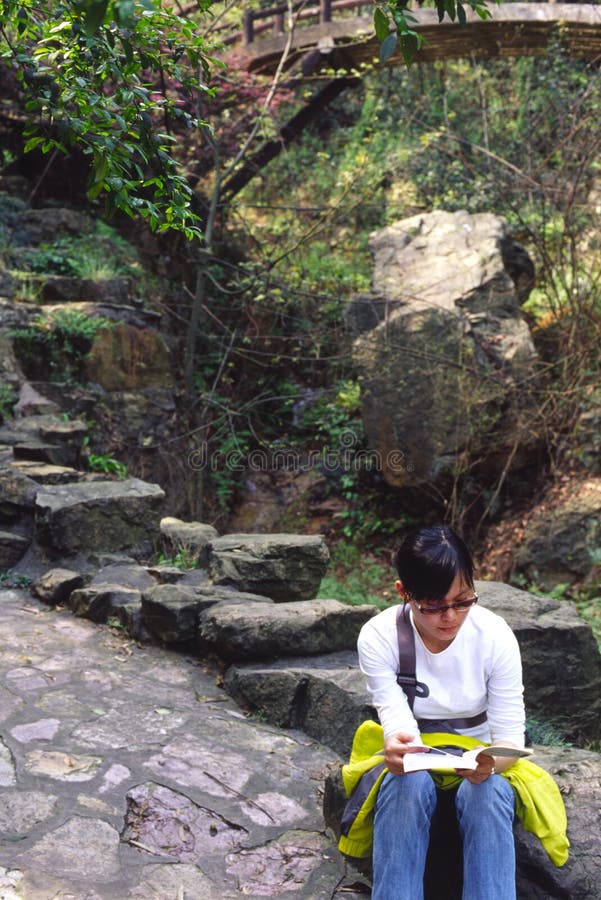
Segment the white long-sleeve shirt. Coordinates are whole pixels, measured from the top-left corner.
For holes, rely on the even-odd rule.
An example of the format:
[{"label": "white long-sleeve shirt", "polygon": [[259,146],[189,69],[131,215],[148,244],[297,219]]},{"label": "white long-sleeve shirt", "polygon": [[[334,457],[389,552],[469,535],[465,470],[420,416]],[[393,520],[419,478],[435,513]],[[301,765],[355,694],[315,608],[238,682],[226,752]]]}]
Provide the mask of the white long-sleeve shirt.
[{"label": "white long-sleeve shirt", "polygon": [[521,659],[517,640],[505,620],[491,611],[479,606],[472,607],[454,640],[442,652],[434,653],[426,648],[411,618],[415,641],[417,680],[429,686],[429,696],[425,698],[416,697],[412,714],[404,691],[396,683],[399,661],[395,605],[369,620],[362,628],[358,639],[359,665],[364,674],[386,738],[401,732],[415,735],[419,734],[416,718],[438,719],[474,716],[486,710],[487,722],[469,729],[456,729],[462,733],[484,741],[510,741],[523,748],[525,714],[524,710]]}]

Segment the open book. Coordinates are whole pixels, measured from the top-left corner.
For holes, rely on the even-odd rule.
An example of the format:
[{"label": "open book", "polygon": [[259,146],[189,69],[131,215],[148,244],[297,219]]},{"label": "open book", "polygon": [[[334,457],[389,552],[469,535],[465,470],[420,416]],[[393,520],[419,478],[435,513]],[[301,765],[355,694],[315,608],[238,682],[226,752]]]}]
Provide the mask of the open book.
[{"label": "open book", "polygon": [[476,770],[478,763],[477,758],[480,754],[495,757],[502,757],[517,758],[528,757],[533,754],[533,750],[528,748],[522,749],[510,746],[498,745],[487,747],[483,746],[467,751],[462,751],[458,748],[443,750],[439,748],[428,748],[418,742],[410,745],[418,750],[407,753],[403,756],[403,767],[405,772],[424,770],[442,770],[457,769]]}]

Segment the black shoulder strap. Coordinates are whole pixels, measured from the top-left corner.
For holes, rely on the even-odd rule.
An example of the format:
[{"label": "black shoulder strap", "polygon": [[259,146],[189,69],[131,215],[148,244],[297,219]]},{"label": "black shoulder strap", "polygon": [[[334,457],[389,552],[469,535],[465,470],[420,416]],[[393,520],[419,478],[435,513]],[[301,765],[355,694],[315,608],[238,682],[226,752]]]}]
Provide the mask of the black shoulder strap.
[{"label": "black shoulder strap", "polygon": [[429,690],[426,684],[416,681],[416,666],[415,639],[410,619],[410,608],[408,603],[404,603],[398,607],[396,619],[399,654],[399,667],[396,680],[406,694],[411,711],[416,697],[429,697]]}]

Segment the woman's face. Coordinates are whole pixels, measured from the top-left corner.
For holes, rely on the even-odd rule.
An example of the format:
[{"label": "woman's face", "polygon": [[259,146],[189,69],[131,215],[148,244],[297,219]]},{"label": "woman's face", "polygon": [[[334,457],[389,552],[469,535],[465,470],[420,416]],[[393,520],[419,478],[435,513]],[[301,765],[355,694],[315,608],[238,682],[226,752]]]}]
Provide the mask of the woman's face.
[{"label": "woman's face", "polygon": [[[444,613],[430,614],[421,613],[416,602],[410,599],[415,625],[426,647],[433,652],[439,652],[445,649],[453,641],[469,614],[469,610],[461,611],[450,609]],[[430,605],[435,606],[448,605],[474,596],[474,589],[463,581],[460,575],[457,574],[443,600],[432,601],[429,605],[427,598],[420,598],[419,605],[424,606]],[[396,582],[397,590],[403,597],[403,590],[401,582]]]}]

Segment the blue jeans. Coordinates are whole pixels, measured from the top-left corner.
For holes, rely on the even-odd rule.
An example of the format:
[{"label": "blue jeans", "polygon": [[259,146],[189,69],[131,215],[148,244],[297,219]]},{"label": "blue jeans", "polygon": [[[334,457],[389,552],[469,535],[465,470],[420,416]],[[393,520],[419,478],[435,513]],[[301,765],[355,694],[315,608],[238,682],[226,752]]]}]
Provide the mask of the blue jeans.
[{"label": "blue jeans", "polygon": [[[427,772],[416,772],[398,776],[388,773],[383,780],[377,799],[374,824],[373,875],[372,900],[423,900],[424,893],[423,880],[430,833],[430,826],[437,802],[437,793],[433,780]],[[456,794],[455,805],[458,823],[463,842],[463,900],[516,900],[515,872],[515,848],[512,828],[515,808],[514,792],[508,781],[499,775],[493,775],[481,784],[473,785],[464,778]]]}]

